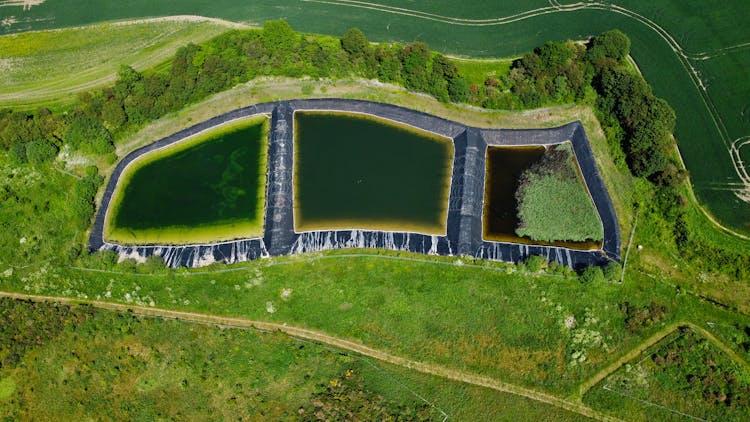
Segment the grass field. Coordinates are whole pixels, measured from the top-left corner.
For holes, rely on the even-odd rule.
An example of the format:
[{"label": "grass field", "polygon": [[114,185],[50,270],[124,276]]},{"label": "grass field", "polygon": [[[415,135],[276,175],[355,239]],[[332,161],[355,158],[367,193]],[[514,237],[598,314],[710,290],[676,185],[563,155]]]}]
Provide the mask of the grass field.
[{"label": "grass field", "polygon": [[[613,356],[621,354],[643,339],[650,331],[627,333],[618,306],[622,301],[644,305],[654,300],[668,307],[668,317],[651,329],[682,319],[706,320],[728,323],[747,320],[704,303],[689,295],[675,295],[673,287],[634,273],[626,284],[581,285],[576,279],[521,274],[504,265],[457,265],[455,260],[434,258],[424,262],[416,255],[352,256],[348,252],[315,256],[281,258],[239,265],[227,272],[204,271],[190,275],[173,271],[149,276],[46,267],[32,273],[16,271],[0,283],[2,290],[106,299],[126,303],[212,313],[270,321],[311,328],[339,337],[353,340],[394,354],[501,379],[565,396],[576,391],[579,383],[593,374]],[[578,321],[576,328],[565,328],[564,321],[569,316]]]},{"label": "grass field", "polygon": [[144,70],[157,65],[173,55],[177,49],[191,42],[201,42],[229,29],[226,25],[212,22],[166,21],[124,25],[103,24],[59,31],[42,31],[0,36],[0,70],[3,74],[3,81],[0,85],[0,106],[24,109],[32,109],[44,106],[53,109],[60,108],[77,101],[76,93],[110,84],[114,81],[120,65],[127,64],[138,70]]},{"label": "grass field", "polygon": [[[742,181],[735,170],[728,148],[735,139],[748,135],[743,118],[745,85],[750,78],[742,56],[748,40],[742,22],[747,19],[743,1],[734,0],[717,5],[697,2],[686,5],[677,0],[663,0],[645,3],[632,0],[623,1],[586,3],[584,7],[557,7],[561,2],[530,0],[511,5],[487,1],[473,2],[458,9],[446,1],[422,3],[416,6],[394,1],[361,2],[284,0],[273,4],[241,2],[226,0],[205,4],[196,2],[150,2],[139,0],[126,9],[104,1],[97,1],[96,13],[62,7],[56,2],[47,2],[23,12],[20,7],[7,9],[18,22],[5,27],[5,31],[21,31],[35,28],[62,27],[106,20],[181,14],[197,14],[257,23],[270,19],[285,18],[298,30],[341,35],[349,27],[358,26],[374,41],[400,41],[423,40],[442,52],[464,56],[487,57],[514,57],[548,40],[579,39],[613,28],[624,30],[633,39],[633,57],[657,94],[667,99],[677,112],[678,124],[676,135],[698,197],[719,220],[736,230],[749,232],[750,205],[738,200],[734,192]],[[714,80],[723,80],[730,89],[723,89],[716,83],[717,91],[707,93],[700,87]],[[710,64],[715,58],[728,63]],[[693,74],[693,66],[702,73]]]},{"label": "grass field", "polygon": [[[4,332],[15,336],[17,342],[12,347],[19,358],[2,356],[4,365],[0,371],[0,414],[17,418],[71,419],[106,418],[135,420],[167,418],[205,419],[210,418],[265,420],[297,420],[300,407],[308,417],[318,409],[313,402],[326,399],[320,394],[332,387],[335,394],[350,393],[349,411],[358,411],[357,406],[367,406],[364,411],[375,412],[374,403],[397,415],[403,408],[420,409],[433,420],[443,420],[446,415],[455,420],[535,420],[553,415],[556,420],[581,420],[578,416],[560,409],[510,395],[421,374],[405,369],[383,364],[342,351],[278,334],[142,318],[106,311],[40,304],[1,299],[0,313],[14,322],[5,324]],[[24,318],[33,318],[36,323],[30,333]],[[47,334],[40,341],[33,338],[34,332]]]}]

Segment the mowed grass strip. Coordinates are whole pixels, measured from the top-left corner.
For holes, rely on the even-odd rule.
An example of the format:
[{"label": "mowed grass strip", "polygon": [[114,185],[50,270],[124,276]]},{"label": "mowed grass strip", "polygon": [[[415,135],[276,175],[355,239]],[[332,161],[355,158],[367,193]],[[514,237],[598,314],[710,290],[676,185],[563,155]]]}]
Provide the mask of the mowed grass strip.
[{"label": "mowed grass strip", "polygon": [[103,24],[58,30],[31,32],[0,36],[0,70],[3,75],[3,81],[0,85],[0,106],[30,109],[38,107],[57,108],[76,102],[76,93],[96,88],[114,82],[119,66],[127,64],[138,70],[145,70],[157,65],[169,58],[181,47],[191,42],[200,43],[227,30],[226,26],[214,22],[162,21],[158,22]]},{"label": "mowed grass strip", "polygon": [[266,116],[255,116],[227,123],[138,158],[123,171],[111,200],[105,221],[104,235],[107,240],[129,244],[178,244],[203,243],[242,238],[258,237],[262,235],[265,204],[265,188],[269,122]]}]

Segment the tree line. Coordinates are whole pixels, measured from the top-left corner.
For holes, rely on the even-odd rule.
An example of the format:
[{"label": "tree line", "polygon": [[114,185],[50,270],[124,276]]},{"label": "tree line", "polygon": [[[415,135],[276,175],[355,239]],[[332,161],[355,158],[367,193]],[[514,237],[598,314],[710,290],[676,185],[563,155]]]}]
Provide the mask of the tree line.
[{"label": "tree line", "polygon": [[[649,180],[656,187],[655,202],[661,215],[684,218],[686,199],[679,189],[686,175],[671,152],[675,113],[666,101],[655,96],[647,83],[627,61],[631,42],[620,30],[607,31],[586,42],[548,42],[514,61],[508,73],[486,77],[483,83],[470,83],[451,58],[431,50],[427,44],[417,41],[403,45],[394,43],[371,43],[359,29],[351,29],[338,38],[297,33],[285,21],[270,21],[262,29],[230,31],[200,45],[188,44],[177,51],[167,71],[138,71],[128,66],[122,66],[114,84],[79,96],[77,104],[64,112],[0,110],[0,142],[12,163],[39,165],[52,161],[63,147],[86,154],[105,155],[114,160],[114,141],[153,120],[236,85],[264,75],[323,78],[362,77],[401,85],[410,90],[429,94],[444,102],[462,102],[486,108],[520,109],[582,101],[594,106],[616,161],[635,175]],[[707,250],[738,269],[747,263],[748,257],[721,252],[703,243],[679,223],[673,233],[684,249]],[[79,215],[89,214],[88,207],[81,203]],[[81,189],[81,197],[89,197],[90,188]]]},{"label": "tree line", "polygon": [[128,66],[122,67],[113,86],[81,94],[79,103],[66,113],[53,113],[45,109],[30,113],[8,110],[0,111],[0,144],[10,151],[10,158],[17,163],[41,163],[52,160],[63,145],[90,154],[113,154],[113,139],[132,128],[141,126],[168,113],[262,75],[317,78],[364,77],[401,85],[410,90],[427,93],[444,102],[463,102],[487,108],[536,108],[544,105],[583,101],[595,89],[599,95],[596,103],[608,136],[625,155],[627,163],[635,175],[662,181],[680,180],[675,176],[661,177],[670,165],[667,150],[675,119],[674,113],[665,101],[655,97],[642,77],[624,66],[631,42],[621,31],[608,31],[585,43],[549,42],[514,61],[509,73],[498,78],[489,75],[482,86],[469,82],[450,58],[431,50],[426,43],[418,41],[407,44],[372,44],[359,29],[350,29],[338,39],[297,33],[284,21],[270,21],[260,30],[236,30],[221,35],[201,45],[189,44],[178,50],[167,72],[139,72]]}]

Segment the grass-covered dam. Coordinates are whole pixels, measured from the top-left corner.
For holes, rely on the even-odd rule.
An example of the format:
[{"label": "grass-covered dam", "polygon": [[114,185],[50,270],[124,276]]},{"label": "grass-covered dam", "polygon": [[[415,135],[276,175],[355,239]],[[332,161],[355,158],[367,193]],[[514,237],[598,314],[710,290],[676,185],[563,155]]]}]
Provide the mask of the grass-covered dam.
[{"label": "grass-covered dam", "polygon": [[457,255],[496,260],[518,261],[535,254],[570,267],[620,259],[620,235],[614,209],[601,179],[582,125],[578,121],[558,128],[530,130],[480,129],[393,105],[344,99],[319,99],[264,103],[226,113],[128,153],[117,165],[108,182],[89,241],[90,250],[109,249],[130,257],[160,255],[168,266],[200,266],[219,261],[230,263],[258,258],[341,248],[382,248],[428,254]]}]

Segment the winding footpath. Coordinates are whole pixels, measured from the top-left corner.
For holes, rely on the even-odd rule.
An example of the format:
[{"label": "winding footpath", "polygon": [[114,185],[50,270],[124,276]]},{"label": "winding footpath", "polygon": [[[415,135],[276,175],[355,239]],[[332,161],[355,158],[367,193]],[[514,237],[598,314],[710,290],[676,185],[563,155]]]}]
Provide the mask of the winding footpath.
[{"label": "winding footpath", "polygon": [[352,341],[334,337],[319,331],[277,323],[199,313],[122,304],[109,302],[62,297],[32,295],[9,292],[0,292],[0,297],[39,302],[51,302],[69,305],[85,304],[101,309],[119,312],[130,312],[139,316],[176,320],[220,327],[251,329],[274,332],[281,332],[293,337],[316,342],[369,357],[390,364],[414,370],[426,374],[520,396],[561,408],[599,421],[617,421],[618,419],[595,410],[581,403],[491,378],[433,364],[411,360]]}]

